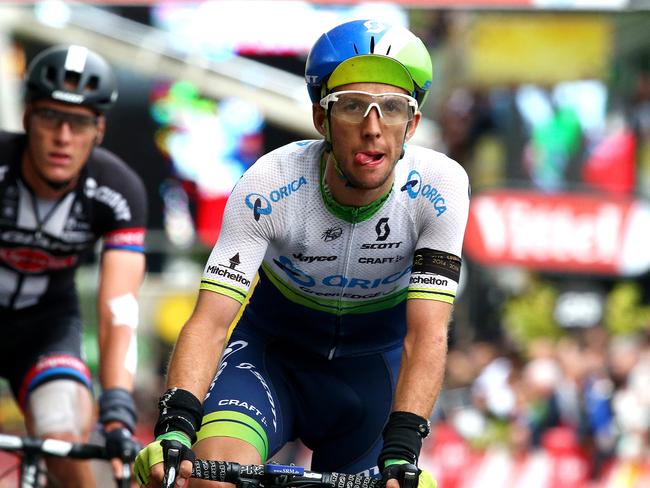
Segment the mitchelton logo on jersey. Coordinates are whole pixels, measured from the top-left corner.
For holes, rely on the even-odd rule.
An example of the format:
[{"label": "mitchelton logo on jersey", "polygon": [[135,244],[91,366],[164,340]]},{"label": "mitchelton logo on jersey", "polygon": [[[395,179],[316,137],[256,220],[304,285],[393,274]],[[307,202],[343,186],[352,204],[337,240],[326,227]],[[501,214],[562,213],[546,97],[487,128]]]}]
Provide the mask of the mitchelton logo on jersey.
[{"label": "mitchelton logo on jersey", "polygon": [[638,275],[650,270],[650,255],[648,251],[647,230],[650,226],[650,203],[638,199],[571,193],[548,194],[534,191],[498,190],[475,195],[472,201],[464,244],[466,254],[473,259],[488,266],[516,265],[529,268],[550,271],[589,273],[629,276]]},{"label": "mitchelton logo on jersey", "polygon": [[229,264],[208,265],[206,272],[229,279],[248,287],[249,287],[251,283],[242,272],[236,268],[241,264],[239,253],[237,253],[229,259]]}]

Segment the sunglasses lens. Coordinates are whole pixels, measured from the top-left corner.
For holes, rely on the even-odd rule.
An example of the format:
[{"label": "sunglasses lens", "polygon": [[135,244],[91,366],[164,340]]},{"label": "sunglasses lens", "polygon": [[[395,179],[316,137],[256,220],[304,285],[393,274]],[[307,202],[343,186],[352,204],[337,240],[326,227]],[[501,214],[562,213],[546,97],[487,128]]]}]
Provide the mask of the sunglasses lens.
[{"label": "sunglasses lens", "polygon": [[50,129],[58,129],[63,123],[67,123],[70,127],[71,131],[75,133],[79,133],[84,132],[94,127],[97,122],[97,117],[93,116],[73,113],[68,113],[46,108],[35,109],[34,113],[43,127]]}]

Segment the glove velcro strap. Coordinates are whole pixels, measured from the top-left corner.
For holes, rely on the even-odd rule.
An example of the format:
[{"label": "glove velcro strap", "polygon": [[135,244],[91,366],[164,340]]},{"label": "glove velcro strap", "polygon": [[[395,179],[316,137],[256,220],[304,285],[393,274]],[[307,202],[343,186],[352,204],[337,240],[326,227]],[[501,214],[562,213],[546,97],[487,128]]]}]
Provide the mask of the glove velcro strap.
[{"label": "glove velcro strap", "polygon": [[428,420],[409,412],[392,412],[386,425],[383,431],[384,444],[378,459],[378,466],[381,471],[386,467],[386,461],[402,459],[412,464],[417,465],[422,443],[422,439],[428,434]]},{"label": "glove velcro strap", "polygon": [[100,395],[99,402],[99,410],[100,422],[103,424],[113,421],[121,422],[131,433],[135,430],[137,419],[136,407],[131,393],[127,389],[116,387],[107,389]]},{"label": "glove velcro strap", "polygon": [[177,388],[173,388],[166,391],[161,397],[159,401],[159,408],[160,414],[156,425],[154,431],[156,437],[167,432],[174,431],[180,431],[187,435],[193,445],[196,440],[196,433],[200,428],[203,415],[203,409],[200,401],[189,391]]},{"label": "glove velcro strap", "polygon": [[386,468],[392,465],[407,464],[409,464],[408,461],[401,459],[387,459],[385,460],[384,461],[384,467]]},{"label": "glove velcro strap", "polygon": [[168,440],[174,440],[180,442],[187,447],[191,449],[190,439],[186,435],[181,432],[175,431],[171,431],[160,435],[155,438],[159,441]]}]

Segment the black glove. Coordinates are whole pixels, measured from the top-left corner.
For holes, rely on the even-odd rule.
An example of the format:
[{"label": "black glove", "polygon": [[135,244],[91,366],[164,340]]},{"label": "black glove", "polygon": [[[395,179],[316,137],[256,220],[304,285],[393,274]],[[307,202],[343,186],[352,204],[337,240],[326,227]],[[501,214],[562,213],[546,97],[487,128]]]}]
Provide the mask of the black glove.
[{"label": "black glove", "polygon": [[383,472],[387,466],[396,462],[405,462],[417,466],[419,456],[423,439],[429,434],[430,429],[428,420],[413,413],[400,411],[390,413],[389,419],[383,431],[384,444],[378,458],[378,469]]},{"label": "black glove", "polygon": [[400,464],[392,464],[384,468],[382,472],[382,480],[384,485],[390,479],[396,479],[399,483],[400,488],[418,488],[418,483],[420,470],[414,464],[406,463]]},{"label": "black glove", "polygon": [[133,438],[131,432],[126,428],[118,428],[104,433],[106,449],[107,453],[110,458],[118,458],[124,462],[129,463],[133,461],[138,453],[141,447],[138,441]]}]

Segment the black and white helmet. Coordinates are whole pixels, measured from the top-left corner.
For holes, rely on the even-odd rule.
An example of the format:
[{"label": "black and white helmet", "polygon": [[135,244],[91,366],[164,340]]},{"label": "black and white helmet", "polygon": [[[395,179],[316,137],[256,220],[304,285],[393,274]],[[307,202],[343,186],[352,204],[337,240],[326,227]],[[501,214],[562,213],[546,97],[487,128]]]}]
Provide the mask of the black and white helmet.
[{"label": "black and white helmet", "polygon": [[117,85],[115,76],[109,64],[99,55],[83,46],[72,45],[68,46],[54,46],[43,51],[34,58],[28,67],[25,79],[26,85],[26,101],[30,102],[38,99],[47,98],[66,103],[88,107],[99,113],[103,113],[113,105],[117,98]]}]

